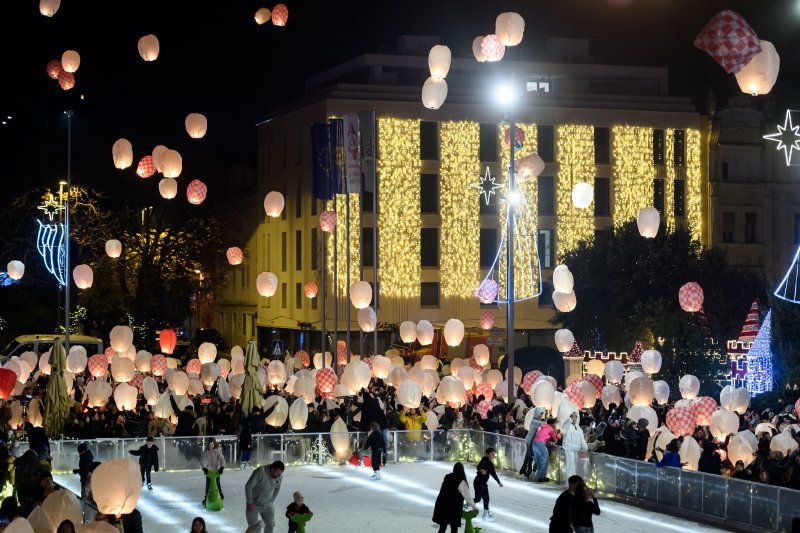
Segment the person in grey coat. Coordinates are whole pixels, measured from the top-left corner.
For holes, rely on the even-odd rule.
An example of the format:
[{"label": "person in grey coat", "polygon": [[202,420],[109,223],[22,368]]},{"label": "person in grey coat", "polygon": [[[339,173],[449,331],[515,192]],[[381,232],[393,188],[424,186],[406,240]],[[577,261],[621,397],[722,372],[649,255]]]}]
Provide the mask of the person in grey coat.
[{"label": "person in grey coat", "polygon": [[520,474],[528,478],[532,472],[533,460],[532,445],[534,437],[539,428],[544,422],[543,418],[546,410],[542,407],[535,407],[532,418],[525,438],[527,445],[526,455]]},{"label": "person in grey coat", "polygon": [[268,466],[261,466],[253,471],[245,486],[246,502],[246,518],[249,530],[261,531],[262,526],[264,533],[273,533],[275,522],[274,502],[280,490],[283,474],[285,467],[283,461],[276,461]]}]

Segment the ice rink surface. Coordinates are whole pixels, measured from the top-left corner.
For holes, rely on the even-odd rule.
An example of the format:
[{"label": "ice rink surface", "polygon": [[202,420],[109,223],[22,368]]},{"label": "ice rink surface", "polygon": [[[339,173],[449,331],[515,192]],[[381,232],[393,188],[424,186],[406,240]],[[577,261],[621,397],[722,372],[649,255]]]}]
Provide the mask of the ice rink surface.
[{"label": "ice rink surface", "polygon": [[[348,466],[303,466],[287,468],[276,506],[276,533],[288,531],[288,521],[284,516],[286,506],[291,502],[293,491],[301,491],[314,516],[307,526],[308,533],[413,533],[438,531],[430,519],[443,476],[452,470],[452,463],[420,462],[389,464],[382,472],[383,480],[370,481],[371,470]],[[226,507],[221,512],[209,512],[202,508],[204,477],[201,471],[153,473],[153,492],[145,488],[137,506],[142,515],[146,532],[166,533],[188,531],[194,516],[203,516],[210,533],[231,532],[242,533],[246,528],[244,486],[251,472],[228,469],[221,478]],[[490,523],[474,521],[485,532],[511,533],[547,531],[549,519],[555,499],[563,489],[549,484],[533,484],[516,475],[499,474],[504,488],[490,480],[491,509],[497,521]],[[723,531],[689,521],[655,513],[618,503],[600,500],[601,515],[594,518],[595,531],[625,533],[675,533]],[[56,482],[79,493],[78,475],[57,475]],[[466,465],[469,483],[474,477],[475,465]]]}]

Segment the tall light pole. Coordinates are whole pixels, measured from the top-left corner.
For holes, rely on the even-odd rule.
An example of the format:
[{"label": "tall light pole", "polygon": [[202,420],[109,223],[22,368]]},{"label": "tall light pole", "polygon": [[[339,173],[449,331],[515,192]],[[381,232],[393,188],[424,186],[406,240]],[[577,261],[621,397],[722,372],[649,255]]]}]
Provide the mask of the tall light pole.
[{"label": "tall light pole", "polygon": [[66,176],[67,186],[65,209],[65,274],[64,278],[65,284],[65,351],[69,354],[70,346],[70,333],[71,289],[70,254],[70,219],[71,169],[72,135],[72,118],[74,113],[71,109],[63,112],[67,118],[67,174]]}]

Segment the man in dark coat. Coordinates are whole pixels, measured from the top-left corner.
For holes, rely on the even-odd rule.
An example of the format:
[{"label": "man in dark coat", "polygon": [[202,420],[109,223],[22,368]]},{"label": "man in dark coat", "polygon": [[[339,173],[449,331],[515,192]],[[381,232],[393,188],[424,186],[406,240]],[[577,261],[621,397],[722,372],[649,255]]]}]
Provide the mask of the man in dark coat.
[{"label": "man in dark coat", "polygon": [[471,498],[463,464],[459,462],[454,465],[453,472],[445,476],[439,493],[436,500],[432,520],[440,526],[439,533],[444,533],[449,526],[453,532],[460,528],[465,496],[473,510],[477,511],[475,503]]},{"label": "man in dark coat", "polygon": [[172,394],[170,396],[170,402],[174,413],[178,418],[178,422],[174,434],[176,437],[195,436],[199,436],[199,429],[196,424],[196,414],[193,405],[189,405],[183,410],[181,410],[174,398]]},{"label": "man in dark coat", "polygon": [[555,503],[552,516],[550,518],[549,533],[572,533],[571,518],[571,513],[572,503],[577,485],[584,483],[584,481],[580,476],[574,475],[569,477],[568,482],[568,489],[561,493]]},{"label": "man in dark coat", "polygon": [[153,444],[153,437],[147,437],[146,443],[137,450],[130,450],[129,453],[139,457],[139,462],[142,479],[142,484],[144,485],[146,479],[148,490],[152,490],[151,475],[151,469],[158,473],[159,468],[158,455],[159,448]]},{"label": "man in dark coat", "polygon": [[86,442],[83,442],[78,445],[77,449],[79,453],[79,463],[78,468],[73,470],[73,474],[79,474],[82,491],[82,499],[88,492],[89,475],[94,461],[93,455]]}]

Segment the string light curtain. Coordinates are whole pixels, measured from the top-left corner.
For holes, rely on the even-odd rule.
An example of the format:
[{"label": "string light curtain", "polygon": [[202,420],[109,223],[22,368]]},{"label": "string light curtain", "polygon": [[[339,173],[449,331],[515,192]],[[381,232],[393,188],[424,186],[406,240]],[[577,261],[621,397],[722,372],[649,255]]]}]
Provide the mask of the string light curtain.
[{"label": "string light curtain", "polygon": [[691,232],[692,238],[702,242],[703,230],[702,207],[702,184],[703,178],[701,154],[702,149],[701,140],[701,132],[696,129],[686,129],[686,209],[687,229]]},{"label": "string light curtain", "polygon": [[441,292],[443,297],[473,298],[475,290],[479,283],[480,267],[479,263],[480,253],[480,210],[474,189],[471,185],[480,174],[481,167],[479,157],[480,139],[479,124],[474,122],[442,122],[440,128],[441,149],[440,178],[441,256]]},{"label": "string light curtain", "polygon": [[640,209],[647,206],[652,206],[654,201],[653,180],[655,176],[655,166],[653,162],[653,129],[648,127],[622,125],[612,127],[614,163],[613,171],[614,179],[614,200],[613,219],[615,228],[619,227],[632,219],[636,218]]},{"label": "string light curtain", "polygon": [[[350,232],[349,237],[350,245],[349,249],[350,255],[350,283],[360,280],[360,266],[361,256],[359,235],[361,230],[361,222],[360,195],[356,193],[336,194],[337,223],[334,230],[336,234],[336,245],[334,249],[332,237],[328,242],[327,251],[327,267],[332,284],[334,258],[334,254],[338,256],[337,269],[337,287],[339,296],[345,296],[348,290],[347,277],[347,230],[346,225],[347,201],[345,197],[349,197]],[[334,210],[333,201],[326,201],[326,210]]]},{"label": "string light curtain", "polygon": [[378,199],[379,208],[378,221],[379,236],[378,243],[378,261],[380,290],[382,295],[391,298],[411,298],[420,296],[421,246],[420,176],[421,168],[419,131],[420,119],[404,119],[380,117],[378,121],[378,153],[377,170],[379,176]]},{"label": "string light curtain", "polygon": [[588,208],[581,209],[574,207],[571,196],[574,185],[580,182],[592,184],[596,173],[596,167],[594,159],[594,127],[583,125],[562,125],[557,127],[557,160],[558,164],[557,185],[557,255],[560,259],[568,252],[576,248],[579,242],[593,238],[595,226],[594,221],[594,209],[591,203]]}]

